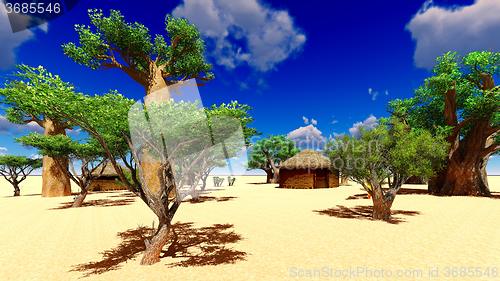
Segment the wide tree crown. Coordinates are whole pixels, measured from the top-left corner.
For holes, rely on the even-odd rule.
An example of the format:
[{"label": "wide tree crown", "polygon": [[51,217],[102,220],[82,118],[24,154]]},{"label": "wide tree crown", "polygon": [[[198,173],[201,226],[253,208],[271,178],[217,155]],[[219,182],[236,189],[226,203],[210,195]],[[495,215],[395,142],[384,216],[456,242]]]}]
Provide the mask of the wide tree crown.
[{"label": "wide tree crown", "polygon": [[34,169],[41,168],[42,166],[42,160],[40,159],[32,159],[24,156],[8,155],[0,155],[0,166],[9,167],[7,168],[15,169],[19,169],[23,168],[30,167]]},{"label": "wide tree crown", "polygon": [[167,36],[156,34],[153,40],[148,28],[137,22],[126,22],[120,11],[111,10],[107,18],[100,9],[89,9],[90,25],[75,25],[79,40],[78,44],[71,42],[63,45],[64,53],[78,63],[93,69],[104,68],[117,68],[123,70],[139,83],[145,85],[150,77],[151,68],[153,64],[160,69],[167,84],[173,84],[179,81],[194,78],[208,80],[214,77],[210,71],[212,66],[204,59],[205,46],[197,28],[186,19],[173,17],[168,15],[165,20],[165,29]]},{"label": "wide tree crown", "polygon": [[264,169],[269,168],[269,158],[277,165],[282,162],[298,153],[300,150],[296,146],[295,142],[283,135],[279,135],[277,136],[271,136],[267,138],[257,141],[251,148],[249,156],[249,168]]},{"label": "wide tree crown", "polygon": [[[434,75],[426,79],[423,85],[416,90],[414,97],[402,100],[397,99],[391,102],[389,106],[390,110],[393,115],[406,121],[412,127],[424,128],[434,131],[452,130],[446,126],[444,113],[446,93],[454,90],[455,98],[453,102],[456,107],[457,123],[467,119],[470,124],[479,119],[486,119],[490,121],[492,127],[498,127],[500,119],[499,111],[500,105],[500,87],[495,85],[495,79],[500,75],[500,53],[490,52],[472,52],[461,58],[454,52],[449,52],[437,58],[433,71]],[[463,136],[467,131],[467,125],[461,132]]]},{"label": "wide tree crown", "polygon": [[57,121],[69,129],[70,125],[66,118],[61,118],[53,108],[63,104],[72,103],[75,97],[74,88],[70,83],[65,82],[57,75],[51,73],[41,66],[35,67],[24,65],[18,65],[18,70],[14,75],[14,79],[8,80],[0,91],[1,102],[10,106],[6,111],[8,120],[11,122],[20,124],[32,122],[36,122],[43,127],[43,123],[47,117],[53,121]]}]

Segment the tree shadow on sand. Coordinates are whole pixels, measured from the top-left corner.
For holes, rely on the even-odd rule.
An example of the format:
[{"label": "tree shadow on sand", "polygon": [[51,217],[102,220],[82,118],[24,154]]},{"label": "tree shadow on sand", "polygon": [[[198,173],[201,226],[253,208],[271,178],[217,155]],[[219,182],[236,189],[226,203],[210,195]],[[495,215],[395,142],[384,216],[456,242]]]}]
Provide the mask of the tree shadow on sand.
[{"label": "tree shadow on sand", "polygon": [[[351,208],[339,205],[337,205],[337,208],[332,208],[324,210],[314,211],[320,214],[325,215],[331,216],[339,218],[353,219],[368,220],[373,220],[372,216],[373,208],[372,206],[356,206]],[[420,212],[414,211],[395,210],[391,210],[391,215],[401,215],[412,216],[420,214]],[[394,224],[398,224],[405,221],[404,219],[396,217],[391,217],[391,219],[386,221],[387,223]]]},{"label": "tree shadow on sand", "polygon": [[[78,208],[87,207],[105,207],[122,206],[129,205],[135,202],[135,199],[125,198],[123,199],[118,199],[114,200],[110,199],[100,199],[84,201],[81,207]],[[52,210],[57,210],[73,208],[72,207],[73,202],[65,202],[60,205],[61,206],[54,208],[49,209]]]},{"label": "tree shadow on sand", "polygon": [[239,197],[227,196],[220,197],[210,196],[200,196],[200,197],[193,199],[191,199],[184,202],[187,202],[193,204],[195,204],[213,201],[216,202],[224,202],[232,200],[237,198]]},{"label": "tree shadow on sand", "polygon": [[[184,267],[226,264],[231,264],[245,259],[247,254],[243,252],[226,247],[226,244],[235,243],[243,239],[242,237],[232,231],[233,224],[215,224],[208,227],[194,228],[192,223],[178,223],[173,225],[167,245],[170,245],[167,249],[162,251],[162,259],[169,257],[173,259],[165,264],[171,267],[180,266]],[[99,261],[76,265],[71,271],[85,272],[84,277],[88,277],[94,274],[101,274],[113,270],[119,269],[123,263],[134,258],[145,249],[144,239],[154,232],[153,228],[145,227],[140,227],[136,229],[130,229],[124,232],[118,233],[118,237],[123,240],[117,247],[103,252],[103,258]]]},{"label": "tree shadow on sand", "polygon": [[124,198],[122,197],[129,198],[135,198],[139,197],[135,194],[131,192],[124,192],[126,193],[122,193],[114,195],[109,195],[108,198]]},{"label": "tree shadow on sand", "polygon": [[[401,188],[398,192],[397,194],[400,195],[424,195],[428,194],[428,191],[426,189],[406,188]],[[360,193],[362,194],[357,194],[347,197],[346,200],[364,199],[368,199],[368,194],[366,193]]]}]

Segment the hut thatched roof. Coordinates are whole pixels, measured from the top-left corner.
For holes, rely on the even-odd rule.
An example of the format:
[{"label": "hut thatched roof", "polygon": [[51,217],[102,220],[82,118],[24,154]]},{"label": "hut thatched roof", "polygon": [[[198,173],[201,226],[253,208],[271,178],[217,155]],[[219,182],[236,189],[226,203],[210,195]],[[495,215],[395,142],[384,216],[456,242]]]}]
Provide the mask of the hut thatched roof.
[{"label": "hut thatched roof", "polygon": [[308,169],[312,170],[321,169],[326,169],[330,168],[330,160],[319,152],[311,150],[305,150],[286,160],[281,166],[281,168],[290,170],[297,169]]},{"label": "hut thatched roof", "polygon": [[[93,176],[110,177],[117,177],[118,175],[111,162],[110,161],[106,161],[96,168],[93,172]],[[105,165],[103,171],[103,165]],[[101,173],[102,170],[102,175]]]}]

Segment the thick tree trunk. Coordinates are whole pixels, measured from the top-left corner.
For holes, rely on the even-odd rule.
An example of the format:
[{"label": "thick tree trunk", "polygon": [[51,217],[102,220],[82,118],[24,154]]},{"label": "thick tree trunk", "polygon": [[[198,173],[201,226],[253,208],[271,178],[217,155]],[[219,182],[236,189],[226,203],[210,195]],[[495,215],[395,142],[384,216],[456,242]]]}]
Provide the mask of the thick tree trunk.
[{"label": "thick tree trunk", "polygon": [[[159,104],[169,102],[171,97],[169,90],[160,70],[157,67],[155,63],[149,65],[149,77],[144,85],[146,96],[144,100],[146,107],[154,103]],[[157,175],[161,165],[156,157],[145,151],[142,155],[143,156],[141,167],[142,175],[145,182],[145,187],[150,189],[154,193],[158,193],[160,185]],[[165,122],[169,122],[167,119]]]},{"label": "thick tree trunk", "polygon": [[272,183],[273,178],[273,174],[272,169],[267,169],[265,170],[266,174],[266,183]]},{"label": "thick tree trunk", "polygon": [[19,185],[18,183],[14,183],[13,185],[14,189],[14,196],[20,196],[20,190]]},{"label": "thick tree trunk", "polygon": [[439,174],[437,178],[433,179],[429,184],[430,189],[429,190],[433,195],[464,196],[490,196],[490,193],[487,181],[484,176],[484,170],[482,170],[481,165],[477,163],[462,163],[454,161],[450,161],[446,169]]},{"label": "thick tree trunk", "polygon": [[150,76],[147,81],[147,83],[145,87],[146,96],[150,96],[152,94],[157,97],[162,97],[162,100],[168,101],[171,97],[166,83],[162,75],[161,70],[160,70],[155,66],[157,65],[151,65],[150,68]]},{"label": "thick tree trunk", "polygon": [[373,219],[378,220],[389,220],[391,217],[391,207],[395,197],[393,196],[384,196],[382,190],[379,186],[378,188],[373,188],[372,203],[373,201],[373,210],[372,215]]},{"label": "thick tree trunk", "polygon": [[160,255],[163,248],[168,240],[168,236],[170,229],[170,224],[164,224],[160,225],[155,235],[149,240],[145,240],[146,248],[143,256],[141,261],[141,265],[151,265],[160,261]]},{"label": "thick tree trunk", "polygon": [[[493,143],[492,136],[496,133],[496,129],[491,126],[489,115],[482,118],[458,121],[457,114],[456,93],[456,89],[450,89],[445,95],[444,117],[446,125],[453,128],[453,132],[448,136],[447,140],[450,145],[450,150],[445,168],[437,173],[437,175],[429,181],[428,186],[429,193],[437,195],[458,195],[481,196],[490,196],[486,172],[486,164],[489,157],[493,151],[488,150]],[[490,74],[482,74],[482,90],[490,90],[494,88],[494,81]],[[465,124],[469,126],[465,136],[461,137],[460,133]],[[466,123],[468,120],[470,124]]]},{"label": "thick tree trunk", "polygon": [[86,190],[82,191],[81,192],[77,197],[73,203],[71,207],[74,208],[76,208],[81,207],[88,193],[88,191]]},{"label": "thick tree trunk", "polygon": [[[66,171],[62,170],[60,166],[67,168],[69,163],[67,157],[60,157],[54,158],[47,156],[43,156],[42,179],[42,197],[50,197],[67,196],[71,195],[71,190],[70,179]],[[44,120],[44,128],[45,130],[44,135],[52,136],[57,135],[65,135],[65,129],[58,124],[48,119]],[[60,165],[55,161],[59,161]]]},{"label": "thick tree trunk", "polygon": [[279,168],[275,168],[274,170],[273,168],[273,176],[271,180],[271,183],[279,183]]},{"label": "thick tree trunk", "polygon": [[490,196],[490,194],[485,169],[489,155],[481,156],[486,145],[486,138],[483,132],[489,128],[489,124],[488,120],[476,121],[473,126],[469,129],[468,134],[454,146],[450,152],[449,159],[445,168],[437,174],[434,178],[429,181],[428,187],[431,194],[445,196]]}]

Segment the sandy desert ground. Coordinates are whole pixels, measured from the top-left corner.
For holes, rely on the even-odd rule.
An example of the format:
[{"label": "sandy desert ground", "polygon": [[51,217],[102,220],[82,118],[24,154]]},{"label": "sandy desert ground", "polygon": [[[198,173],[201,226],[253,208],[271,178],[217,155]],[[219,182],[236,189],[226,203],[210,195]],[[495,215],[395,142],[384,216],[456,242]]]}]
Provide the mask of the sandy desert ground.
[{"label": "sandy desert ground", "polygon": [[396,198],[393,208],[396,214],[392,223],[369,220],[370,201],[364,198],[359,186],[346,186],[333,189],[309,190],[291,190],[277,189],[273,184],[260,184],[265,177],[255,176],[238,177],[234,187],[212,188],[199,203],[183,203],[175,218],[178,238],[174,246],[166,249],[161,262],[152,266],[140,266],[139,262],[143,248],[142,237],[149,234],[155,217],[143,202],[126,192],[92,193],[87,199],[88,206],[76,209],[64,209],[64,203],[71,201],[71,197],[57,198],[40,198],[41,177],[31,177],[21,185],[22,197],[13,198],[11,187],[4,181],[0,182],[0,246],[0,280],[262,280],[500,280],[500,177],[490,177],[490,185],[497,198],[436,197],[422,194],[426,186],[410,185]]}]

